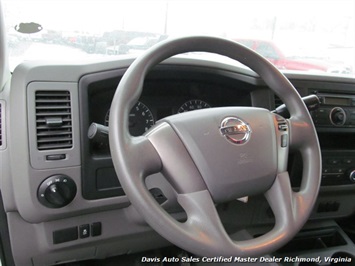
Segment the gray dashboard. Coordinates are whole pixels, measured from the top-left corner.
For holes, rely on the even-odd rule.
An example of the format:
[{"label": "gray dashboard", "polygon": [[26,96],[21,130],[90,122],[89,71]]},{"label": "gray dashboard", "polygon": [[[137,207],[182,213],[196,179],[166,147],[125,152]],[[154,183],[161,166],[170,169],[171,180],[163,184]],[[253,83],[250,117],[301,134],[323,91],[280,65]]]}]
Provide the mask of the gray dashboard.
[{"label": "gray dashboard", "polygon": [[[105,124],[112,97],[121,77],[134,59],[122,60],[77,64],[26,62],[15,69],[11,81],[0,94],[1,118],[1,141],[0,150],[1,170],[1,189],[5,210],[7,214],[13,252],[17,265],[49,265],[77,259],[101,258],[169,245],[165,240],[150,229],[130,204],[122,189],[114,172],[107,143],[94,142],[86,136],[91,123]],[[212,107],[225,106],[248,106],[261,107],[273,110],[280,103],[271,91],[254,72],[234,65],[184,58],[173,58],[162,63],[149,74],[144,85],[144,91],[140,100],[151,112],[154,122],[166,116],[178,113],[185,103],[197,100]],[[355,204],[352,200],[355,186],[348,176],[355,167],[355,145],[352,140],[355,129],[355,104],[352,100],[355,96],[355,80],[347,77],[331,77],[285,73],[303,97],[312,93],[350,99],[350,105],[344,108],[350,122],[344,126],[318,123],[318,113],[313,114],[321,143],[324,164],[323,175],[324,182],[311,219],[337,218],[352,215]],[[235,201],[219,208],[222,219],[231,232],[237,231],[241,226],[268,225],[274,220],[263,197],[253,197],[246,203]],[[176,193],[162,175],[158,174],[147,178],[146,185],[155,192],[156,199],[163,197],[162,205],[178,219],[185,218],[176,201]],[[46,197],[40,186],[47,188],[57,182],[59,187],[70,179],[76,187],[72,200],[61,207],[45,206],[40,197]],[[71,128],[65,132],[64,140],[55,135],[47,148],[39,149],[38,131],[43,127],[38,122],[44,115],[50,134],[59,127]],[[294,188],[298,189],[301,167],[296,154],[292,153],[289,168]],[[42,109],[48,107],[48,102],[58,102],[57,97],[66,97],[65,106],[50,106],[55,112],[50,115],[37,113],[41,108],[43,91],[46,102]],[[99,227],[99,234],[81,237],[81,228],[88,228],[93,232]],[[58,242],[57,235],[64,232],[72,235]],[[232,219],[241,212],[244,218],[233,224]],[[337,106],[320,106],[327,112]],[[47,142],[46,133],[41,141]],[[62,115],[64,108],[70,112]],[[79,235],[72,234],[79,229]]]}]

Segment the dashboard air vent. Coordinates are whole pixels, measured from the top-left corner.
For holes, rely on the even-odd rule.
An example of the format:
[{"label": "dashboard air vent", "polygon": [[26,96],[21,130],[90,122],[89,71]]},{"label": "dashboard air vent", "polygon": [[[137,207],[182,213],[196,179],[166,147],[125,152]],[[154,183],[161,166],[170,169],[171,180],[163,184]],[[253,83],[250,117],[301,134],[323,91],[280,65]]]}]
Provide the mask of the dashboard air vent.
[{"label": "dashboard air vent", "polygon": [[275,109],[281,105],[283,104],[282,100],[275,94],[274,97]]},{"label": "dashboard air vent", "polygon": [[3,111],[2,110],[2,105],[0,101],[0,148],[2,147],[3,143],[3,138],[2,125],[3,121],[2,120]]},{"label": "dashboard air vent", "polygon": [[36,124],[37,146],[38,150],[68,149],[72,148],[73,144],[72,123],[70,92],[68,91],[36,91],[35,95],[36,117]]}]

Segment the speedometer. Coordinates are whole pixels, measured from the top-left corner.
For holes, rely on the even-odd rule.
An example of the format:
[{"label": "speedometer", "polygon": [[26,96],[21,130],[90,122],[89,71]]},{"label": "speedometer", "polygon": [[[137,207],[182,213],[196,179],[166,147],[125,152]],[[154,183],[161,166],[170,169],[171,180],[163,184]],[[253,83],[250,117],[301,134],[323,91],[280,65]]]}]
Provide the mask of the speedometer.
[{"label": "speedometer", "polygon": [[[129,115],[129,131],[132,136],[139,136],[144,134],[148,129],[154,125],[154,119],[153,115],[151,111],[146,105],[139,101],[135,105],[131,110],[131,111]],[[108,126],[109,116],[109,114],[110,110],[108,110],[106,114],[105,121],[106,126]]]},{"label": "speedometer", "polygon": [[178,113],[181,113],[195,110],[208,108],[212,107],[209,104],[204,101],[196,99],[197,100],[190,100],[186,102],[178,109]]}]

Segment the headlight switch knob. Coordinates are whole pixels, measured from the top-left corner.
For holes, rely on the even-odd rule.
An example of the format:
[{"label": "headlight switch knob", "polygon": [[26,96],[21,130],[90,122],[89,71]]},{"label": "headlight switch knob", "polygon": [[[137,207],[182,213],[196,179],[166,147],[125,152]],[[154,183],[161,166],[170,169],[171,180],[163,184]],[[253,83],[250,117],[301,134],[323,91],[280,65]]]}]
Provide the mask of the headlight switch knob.
[{"label": "headlight switch knob", "polygon": [[74,198],[76,194],[77,190],[75,182],[69,177],[65,175],[60,174],[54,175],[49,177],[43,181],[39,187],[37,195],[39,202],[43,205],[50,208],[60,208],[65,206],[69,204]]}]

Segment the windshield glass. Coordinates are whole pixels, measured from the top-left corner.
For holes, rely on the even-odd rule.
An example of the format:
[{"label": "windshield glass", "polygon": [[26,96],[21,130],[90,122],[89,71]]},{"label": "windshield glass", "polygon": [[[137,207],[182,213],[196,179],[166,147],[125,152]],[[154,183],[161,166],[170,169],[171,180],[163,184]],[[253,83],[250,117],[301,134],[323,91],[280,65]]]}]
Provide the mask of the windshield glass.
[{"label": "windshield glass", "polygon": [[[19,0],[4,1],[6,27],[8,34],[8,41],[11,70],[24,60],[73,60],[77,62],[87,59],[118,57],[142,52],[155,44],[168,38],[189,35],[211,35],[228,38],[239,42],[263,55],[281,70],[301,71],[340,75],[354,75],[355,56],[354,49],[355,43],[354,26],[355,0],[320,1],[316,0],[304,1],[252,1],[224,1],[218,0],[212,1],[134,1],[52,0],[39,1]],[[34,33],[22,33],[24,26],[35,26],[38,32]],[[199,57],[205,54],[197,53]],[[190,56],[196,56],[195,52]]]}]

